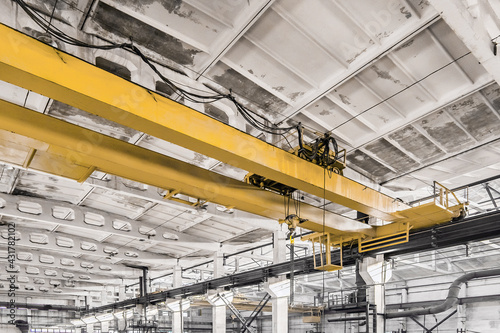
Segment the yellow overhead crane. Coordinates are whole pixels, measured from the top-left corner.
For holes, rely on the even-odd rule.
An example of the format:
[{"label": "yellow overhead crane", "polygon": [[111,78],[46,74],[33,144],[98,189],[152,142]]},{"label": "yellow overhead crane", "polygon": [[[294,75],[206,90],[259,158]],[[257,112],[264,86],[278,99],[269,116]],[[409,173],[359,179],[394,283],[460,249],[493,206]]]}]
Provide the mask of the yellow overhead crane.
[{"label": "yellow overhead crane", "polygon": [[[380,226],[372,226],[301,203],[301,215],[291,226],[317,231],[308,238],[324,248],[339,246],[344,242],[356,240],[361,251],[392,245],[408,240],[409,230],[427,227],[449,221],[463,214],[467,203],[462,203],[449,191],[443,187],[434,201],[416,207],[412,207],[334,172],[325,177],[325,169],[288,152],[284,151],[178,103],[118,77],[3,25],[0,25],[0,79],[126,126],[149,134],[259,175],[264,179],[315,195],[378,218],[390,224]],[[83,182],[95,169],[170,190],[171,199],[178,192],[203,201],[208,201],[278,220],[285,217],[282,195],[255,187],[91,131],[7,102],[0,102],[0,159],[7,162],[78,180]]]}]

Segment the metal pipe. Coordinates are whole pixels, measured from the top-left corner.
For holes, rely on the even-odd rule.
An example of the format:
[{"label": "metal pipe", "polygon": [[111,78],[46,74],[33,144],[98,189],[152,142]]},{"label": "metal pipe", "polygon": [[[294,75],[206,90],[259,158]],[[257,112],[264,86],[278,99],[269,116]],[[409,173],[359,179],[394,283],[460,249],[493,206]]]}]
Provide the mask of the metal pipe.
[{"label": "metal pipe", "polygon": [[290,250],[290,257],[291,255],[290,262],[290,278],[289,276],[290,284],[290,304],[293,305],[294,303],[295,289],[294,282],[295,260],[294,241],[290,238],[291,239]]},{"label": "metal pipe", "polygon": [[230,254],[224,255],[224,258],[227,258],[238,255],[239,254],[251,251],[262,248],[263,247],[273,245],[273,242],[269,242],[255,247],[243,250]]},{"label": "metal pipe", "polygon": [[450,285],[448,295],[444,302],[438,305],[422,309],[417,309],[398,312],[390,312],[385,314],[385,318],[390,318],[409,317],[421,315],[441,313],[451,308],[457,304],[458,300],[458,295],[460,291],[462,284],[472,279],[496,276],[500,275],[500,269],[499,268],[495,269],[468,273],[458,278]]},{"label": "metal pipe", "polygon": [[141,297],[145,296],[144,289],[144,287],[143,276],[140,276],[139,279],[140,294],[140,298]]},{"label": "metal pipe", "polygon": [[359,316],[355,317],[347,317],[339,318],[327,319],[328,322],[339,322],[356,321],[364,320],[368,317],[364,316]]},{"label": "metal pipe", "polygon": [[370,305],[367,301],[366,308],[366,332],[368,333],[370,330]]},{"label": "metal pipe", "polygon": [[143,275],[142,276],[142,284],[143,296],[148,294],[148,269],[147,267],[143,267],[142,270]]}]

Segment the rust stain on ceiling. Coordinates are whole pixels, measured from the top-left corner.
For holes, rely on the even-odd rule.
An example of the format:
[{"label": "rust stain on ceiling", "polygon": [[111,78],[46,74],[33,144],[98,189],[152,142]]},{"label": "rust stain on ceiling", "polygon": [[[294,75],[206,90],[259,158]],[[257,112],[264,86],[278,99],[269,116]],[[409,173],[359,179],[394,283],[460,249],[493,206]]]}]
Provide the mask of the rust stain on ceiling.
[{"label": "rust stain on ceiling", "polygon": [[473,145],[473,142],[463,129],[462,130],[452,118],[442,110],[425,117],[418,124],[449,153],[460,151]]},{"label": "rust stain on ceiling", "polygon": [[389,138],[394,141],[398,143],[401,147],[415,156],[422,162],[427,162],[432,159],[436,159],[445,155],[445,153],[438,147],[432,143],[433,142],[416,130],[413,126],[409,125],[399,130],[389,134]]},{"label": "rust stain on ceiling", "polygon": [[80,126],[99,131],[106,129],[106,135],[109,135],[121,140],[127,141],[139,132],[133,129],[129,128],[95,115],[73,107],[58,101],[54,101],[49,109],[48,114],[55,117]]},{"label": "rust stain on ceiling", "polygon": [[459,101],[448,107],[446,109],[450,114],[460,121],[460,122],[464,127],[476,140],[481,141],[497,137],[500,133],[500,120],[498,116],[493,113],[493,112],[477,94],[475,94]]},{"label": "rust stain on ceiling", "polygon": [[248,100],[273,114],[278,114],[287,108],[288,104],[283,101],[255,83],[231,68],[228,68],[220,75],[213,76],[213,80],[223,86],[232,89],[232,91]]},{"label": "rust stain on ceiling", "polygon": [[347,155],[347,160],[351,167],[359,168],[361,172],[368,177],[380,182],[391,177],[395,176],[396,174],[388,168],[371,157],[361,151],[357,149]]},{"label": "rust stain on ceiling", "polygon": [[367,145],[365,148],[376,156],[399,172],[401,173],[406,172],[419,166],[419,163],[415,161],[407,155],[397,148],[384,138],[382,138],[372,143]]},{"label": "rust stain on ceiling", "polygon": [[[126,39],[133,38],[133,41],[157,53],[182,65],[193,65],[194,56],[201,51],[189,46],[178,39],[114,8],[104,3],[100,2],[94,15],[94,21],[105,30],[118,35]],[[109,22],[113,22],[111,26]]]}]

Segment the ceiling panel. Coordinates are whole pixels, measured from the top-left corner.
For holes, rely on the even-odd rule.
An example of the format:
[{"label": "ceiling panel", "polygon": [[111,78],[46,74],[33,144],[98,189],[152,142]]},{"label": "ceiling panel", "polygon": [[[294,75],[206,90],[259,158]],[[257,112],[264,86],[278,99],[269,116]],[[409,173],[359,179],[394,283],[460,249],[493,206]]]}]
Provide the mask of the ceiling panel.
[{"label": "ceiling panel", "polygon": [[247,38],[243,38],[226,54],[222,61],[244,76],[261,86],[269,92],[290,104],[299,98],[303,93],[312,87],[307,82],[283,64],[280,59],[275,58],[267,52],[258,46],[258,42],[254,42]]},{"label": "ceiling panel", "polygon": [[[308,82],[313,82],[320,85],[330,76],[335,74],[344,68],[322,45],[308,35],[306,31],[299,26],[292,20],[288,20],[286,16],[282,17],[274,9],[266,12],[252,28],[244,35],[254,43],[274,57],[282,64],[287,67],[293,72],[304,78]],[[316,55],[311,58],[311,54]]]},{"label": "ceiling panel", "polygon": [[144,212],[147,208],[151,206],[152,202],[140,198],[115,191],[111,191],[101,188],[95,188],[86,198],[84,202],[85,206],[116,214],[130,218],[134,218]]},{"label": "ceiling panel", "polygon": [[319,44],[324,45],[325,48],[343,62],[345,66],[352,62],[361,54],[374,43],[358,24],[348,14],[344,12],[332,1],[314,1],[306,2],[298,0],[283,0],[273,7],[277,10],[284,11],[284,15],[288,16],[305,30],[309,32]]}]

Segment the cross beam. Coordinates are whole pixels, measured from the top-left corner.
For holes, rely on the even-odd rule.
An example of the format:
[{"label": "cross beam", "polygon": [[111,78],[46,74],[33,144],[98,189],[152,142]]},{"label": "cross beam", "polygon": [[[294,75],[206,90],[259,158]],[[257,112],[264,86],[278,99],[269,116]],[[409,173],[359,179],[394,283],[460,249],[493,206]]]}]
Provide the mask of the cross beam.
[{"label": "cross beam", "polygon": [[[16,248],[26,248],[45,249],[57,252],[61,252],[75,254],[91,255],[100,257],[117,259],[122,260],[127,260],[158,263],[170,265],[175,265],[178,259],[169,259],[166,255],[150,252],[141,251],[135,248],[110,244],[100,243],[94,239],[65,234],[57,234],[25,228],[16,228],[16,231],[20,231],[21,238],[16,240]],[[7,240],[0,238],[0,244],[7,245]],[[43,238],[38,242],[38,237]],[[68,241],[72,241],[70,245]]]},{"label": "cross beam", "polygon": [[391,221],[398,217],[396,212],[410,207],[401,202],[338,174],[327,177],[323,168],[302,159],[180,104],[109,73],[77,58],[29,37],[6,26],[0,24],[0,79],[105,118],[203,154],[234,166],[315,195],[367,214]]},{"label": "cross beam", "polygon": [[[74,179],[81,179],[87,170],[98,170],[132,180],[162,188],[178,190],[182,194],[241,210],[276,220],[281,219],[285,216],[283,196],[269,191],[259,189],[253,186],[140,147],[88,130],[5,101],[0,101],[0,130],[0,143],[7,146],[12,155],[4,154],[0,151],[0,158],[10,160],[15,164],[22,164],[32,151],[30,168]],[[301,215],[308,220],[303,226],[307,229],[337,233],[350,233],[374,235],[374,228],[366,224],[318,208],[301,202]]]},{"label": "cross beam", "polygon": [[[184,234],[163,226],[155,226],[143,221],[139,222],[120,215],[110,213],[96,209],[60,202],[23,196],[16,196],[3,193],[0,193],[0,199],[4,202],[3,207],[0,207],[0,215],[54,224],[89,230],[93,230],[99,233],[106,233],[119,235],[127,237],[152,240],[156,242],[207,250],[218,251],[221,247],[221,243],[210,241],[205,239]],[[86,217],[89,213],[102,219],[101,225],[86,223]],[[62,210],[71,215],[71,219],[57,218],[54,215],[56,210]],[[22,204],[40,208],[30,212],[22,211],[18,208]],[[154,235],[149,234],[154,231]]]},{"label": "cross beam", "polygon": [[[14,264],[25,264],[30,266],[50,269],[57,268],[66,269],[76,273],[94,274],[120,278],[120,277],[133,278],[138,278],[140,275],[138,270],[130,268],[120,264],[115,264],[112,262],[108,262],[84,260],[70,256],[66,256],[59,251],[57,252],[47,252],[41,253],[38,251],[28,251],[20,249],[16,251],[17,258]],[[6,252],[5,259],[7,254],[7,250],[3,250]]]}]

